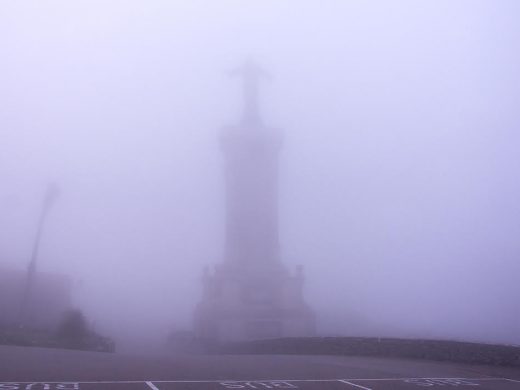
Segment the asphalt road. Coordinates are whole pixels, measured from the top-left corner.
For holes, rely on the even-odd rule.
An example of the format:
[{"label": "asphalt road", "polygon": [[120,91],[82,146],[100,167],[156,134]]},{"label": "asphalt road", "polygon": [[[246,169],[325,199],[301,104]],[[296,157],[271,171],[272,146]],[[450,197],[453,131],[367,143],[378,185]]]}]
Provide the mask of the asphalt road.
[{"label": "asphalt road", "polygon": [[467,388],[501,390],[520,389],[520,370],[516,368],[457,364],[416,360],[363,357],[331,356],[261,355],[188,355],[184,356],[112,354],[4,346],[0,346],[0,390],[147,390],[216,389],[331,389],[400,390],[430,388]]}]

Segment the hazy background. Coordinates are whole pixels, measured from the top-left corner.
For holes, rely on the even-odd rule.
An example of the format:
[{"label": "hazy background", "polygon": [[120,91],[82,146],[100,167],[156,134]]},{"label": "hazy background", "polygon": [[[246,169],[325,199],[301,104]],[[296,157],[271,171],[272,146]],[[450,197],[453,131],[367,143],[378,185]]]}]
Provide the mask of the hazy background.
[{"label": "hazy background", "polygon": [[290,267],[303,263],[307,275],[306,297],[317,312],[320,334],[419,336],[520,343],[520,152],[519,2],[515,0],[347,1],[100,1],[0,1],[0,263],[22,267],[28,264],[38,212],[47,182],[57,181],[62,191],[44,235],[38,269],[72,275],[74,281],[74,301],[101,330],[119,341],[160,342],[172,329],[190,328],[192,312],[201,292],[201,268],[222,261],[224,217],[223,171],[217,139],[220,128],[239,119],[240,87],[227,73],[251,56],[268,69],[274,78],[263,86],[262,103],[265,122],[284,130],[285,142],[281,162],[280,224],[283,259]]}]

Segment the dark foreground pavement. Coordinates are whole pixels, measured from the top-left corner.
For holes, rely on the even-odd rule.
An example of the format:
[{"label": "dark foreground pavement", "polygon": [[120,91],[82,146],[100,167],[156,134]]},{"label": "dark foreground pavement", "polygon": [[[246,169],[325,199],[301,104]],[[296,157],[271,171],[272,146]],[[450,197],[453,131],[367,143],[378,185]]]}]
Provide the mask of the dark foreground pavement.
[{"label": "dark foreground pavement", "polygon": [[167,390],[190,389],[369,389],[376,390],[382,389],[399,390],[429,388],[467,388],[501,390],[520,389],[520,370],[516,368],[459,364],[402,359],[342,356],[250,355],[226,355],[144,356],[16,347],[0,346],[0,390]]}]

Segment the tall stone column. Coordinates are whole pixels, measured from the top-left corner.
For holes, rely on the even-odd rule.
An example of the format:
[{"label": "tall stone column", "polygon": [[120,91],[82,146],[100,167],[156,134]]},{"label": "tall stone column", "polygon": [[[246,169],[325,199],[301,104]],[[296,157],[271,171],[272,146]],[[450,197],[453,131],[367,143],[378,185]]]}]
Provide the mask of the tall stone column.
[{"label": "tall stone column", "polygon": [[205,270],[203,297],[196,310],[195,319],[195,331],[199,338],[215,341],[240,340],[273,337],[311,335],[314,331],[314,317],[304,300],[302,294],[303,275],[301,268],[291,275],[283,265],[280,256],[278,224],[278,171],[282,140],[280,131],[263,125],[259,111],[258,102],[259,82],[266,74],[252,63],[248,63],[234,73],[243,79],[244,108],[242,117],[238,124],[224,128],[220,140],[224,161],[226,187],[226,242],[223,262],[212,272]]}]

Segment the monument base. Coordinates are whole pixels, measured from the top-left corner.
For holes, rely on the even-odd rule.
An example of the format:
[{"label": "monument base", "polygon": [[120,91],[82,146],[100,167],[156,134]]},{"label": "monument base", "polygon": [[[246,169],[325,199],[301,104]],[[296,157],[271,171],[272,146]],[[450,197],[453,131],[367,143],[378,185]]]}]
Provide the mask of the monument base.
[{"label": "monument base", "polygon": [[195,333],[198,339],[219,342],[252,340],[285,337],[306,337],[315,335],[315,316],[305,303],[302,294],[303,276],[300,268],[295,275],[290,275],[280,267],[276,273],[271,270],[263,273],[258,270],[252,272],[242,269],[225,267],[217,270],[211,275],[206,271],[204,278],[204,295],[196,310],[195,317]]}]

